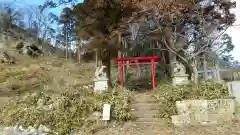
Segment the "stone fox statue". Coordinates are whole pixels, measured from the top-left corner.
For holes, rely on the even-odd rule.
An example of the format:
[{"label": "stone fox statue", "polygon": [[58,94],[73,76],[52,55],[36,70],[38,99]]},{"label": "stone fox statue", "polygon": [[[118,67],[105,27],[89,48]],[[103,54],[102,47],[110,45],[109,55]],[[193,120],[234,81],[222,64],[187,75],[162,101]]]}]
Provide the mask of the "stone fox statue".
[{"label": "stone fox statue", "polygon": [[105,71],[106,67],[107,66],[102,65],[104,66],[101,66],[97,67],[95,72],[95,76],[97,80],[103,79],[107,79],[107,75]]}]

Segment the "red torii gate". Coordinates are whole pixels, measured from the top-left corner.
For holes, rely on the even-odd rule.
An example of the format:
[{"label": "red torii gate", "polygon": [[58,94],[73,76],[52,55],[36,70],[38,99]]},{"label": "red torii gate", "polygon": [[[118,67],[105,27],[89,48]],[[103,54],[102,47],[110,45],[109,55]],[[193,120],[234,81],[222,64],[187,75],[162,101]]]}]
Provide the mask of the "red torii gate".
[{"label": "red torii gate", "polygon": [[126,65],[130,65],[145,64],[143,65],[147,64],[151,65],[151,69],[152,81],[152,88],[156,88],[155,74],[155,70],[154,65],[159,63],[155,61],[160,59],[160,57],[158,56],[151,56],[149,57],[133,57],[117,58],[115,60],[117,64],[115,65],[119,67],[120,67],[120,85],[123,86],[124,86],[124,75],[125,77],[124,66]]}]

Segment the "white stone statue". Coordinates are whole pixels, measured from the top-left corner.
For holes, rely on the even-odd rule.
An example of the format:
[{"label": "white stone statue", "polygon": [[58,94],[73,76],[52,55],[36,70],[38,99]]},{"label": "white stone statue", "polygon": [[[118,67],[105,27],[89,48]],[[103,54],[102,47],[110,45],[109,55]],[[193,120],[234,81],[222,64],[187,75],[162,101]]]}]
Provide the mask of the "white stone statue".
[{"label": "white stone statue", "polygon": [[106,69],[106,66],[102,65],[104,66],[101,66],[97,67],[95,73],[94,86],[94,90],[95,92],[99,91],[103,91],[107,89],[108,87],[108,80],[106,72],[103,70]]},{"label": "white stone statue", "polygon": [[177,62],[177,61],[173,63],[175,64],[174,71],[174,75],[186,75],[186,70],[184,66],[184,65],[179,62]]},{"label": "white stone statue", "polygon": [[106,69],[106,66],[102,65],[104,66],[100,66],[96,68],[95,72],[95,76],[97,80],[107,79],[107,75],[105,71],[103,70]]},{"label": "white stone statue", "polygon": [[189,80],[188,82],[188,75],[186,74],[186,70],[184,66],[184,65],[179,62],[175,61],[177,62],[174,62],[175,66],[174,68],[174,72],[173,81],[172,79],[173,86],[182,85],[188,84]]}]

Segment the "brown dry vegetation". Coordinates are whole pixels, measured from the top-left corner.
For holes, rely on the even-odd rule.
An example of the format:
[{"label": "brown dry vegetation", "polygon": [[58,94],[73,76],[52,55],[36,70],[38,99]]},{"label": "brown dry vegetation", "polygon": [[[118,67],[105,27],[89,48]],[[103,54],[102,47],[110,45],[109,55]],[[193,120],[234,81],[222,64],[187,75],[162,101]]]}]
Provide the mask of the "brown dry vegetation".
[{"label": "brown dry vegetation", "polygon": [[47,91],[53,91],[58,92],[65,91],[65,87],[71,85],[90,84],[93,78],[94,72],[94,64],[90,63],[78,64],[71,61],[60,58],[54,57],[44,57],[36,59],[33,59],[26,56],[18,56],[17,64],[13,65],[3,64],[0,65],[0,80],[1,86],[0,88],[1,92],[14,92],[12,90],[16,90],[15,92],[23,92],[27,89],[29,89],[28,93],[29,92],[33,92],[39,89],[43,89]]},{"label": "brown dry vegetation", "polygon": [[[145,123],[140,123],[133,120],[119,124],[119,121],[123,121],[135,116],[129,116],[130,109],[129,104],[131,101],[131,93],[127,90],[114,89],[102,94],[94,96],[91,86],[85,84],[91,84],[94,73],[94,64],[92,63],[77,64],[76,62],[55,57],[45,57],[34,59],[23,56],[17,56],[18,60],[16,65],[12,65],[4,64],[0,65],[0,95],[0,102],[4,103],[8,103],[1,111],[1,123],[9,125],[19,122],[27,126],[31,125],[36,121],[40,124],[47,122],[48,126],[62,133],[66,133],[75,128],[73,125],[77,121],[79,121],[78,126],[85,132],[84,135],[146,135],[150,134],[159,135],[202,135],[209,134],[213,135],[238,134],[240,133],[240,127],[238,121],[231,122],[214,126],[201,126],[177,128],[168,122],[170,121],[163,118],[159,122]],[[95,112],[101,112],[101,107],[103,103],[111,103],[114,107],[114,115],[113,119],[118,121],[111,123],[107,126],[103,123],[90,115]],[[39,99],[42,99],[46,105],[52,104],[51,102],[60,97],[65,97],[59,105],[63,105],[62,103],[71,103],[71,105],[56,109],[53,111],[49,111],[36,109]],[[153,92],[149,92],[150,94],[154,93],[155,97],[159,98],[168,92],[168,95],[174,95],[174,99],[183,98],[182,92],[178,90],[177,94],[170,90],[169,85],[161,85]],[[159,106],[163,104],[158,100],[156,100],[159,105],[157,109],[159,115],[163,114],[165,109]],[[218,97],[226,96],[225,87],[218,92]],[[138,99],[140,102],[145,93],[138,93],[134,100]],[[173,101],[169,104],[172,106],[168,110],[170,115],[174,114]],[[37,121],[41,118],[47,117],[53,119],[50,123],[46,118],[45,121]],[[78,114],[82,114],[79,117],[71,116],[74,109]],[[208,88],[213,89],[211,84],[208,83]],[[84,121],[80,121],[79,120],[85,117]],[[143,114],[148,112],[148,110],[142,112]],[[164,99],[170,100],[169,96]],[[21,108],[28,108],[27,111]],[[207,95],[211,97],[211,94],[204,94]],[[64,110],[71,110],[71,114],[70,112]],[[71,121],[64,122],[64,121],[69,120]],[[39,92],[44,94],[39,94]]]},{"label": "brown dry vegetation", "polygon": [[100,127],[104,127],[104,124],[100,121],[99,113],[101,114],[103,103],[110,103],[114,109],[112,113],[113,120],[124,121],[130,119],[129,110],[130,92],[126,90],[115,88],[100,94],[94,94],[92,84],[94,75],[95,65],[94,63],[77,64],[76,62],[55,57],[43,57],[35,59],[19,55],[18,58],[17,64],[13,65],[5,64],[0,64],[0,95],[1,93],[0,101],[2,104],[0,113],[1,117],[0,120],[1,124],[14,126],[17,123],[26,127],[33,126],[45,125],[54,131],[65,134],[70,132],[73,130],[80,130],[86,132],[92,132],[96,130]]}]

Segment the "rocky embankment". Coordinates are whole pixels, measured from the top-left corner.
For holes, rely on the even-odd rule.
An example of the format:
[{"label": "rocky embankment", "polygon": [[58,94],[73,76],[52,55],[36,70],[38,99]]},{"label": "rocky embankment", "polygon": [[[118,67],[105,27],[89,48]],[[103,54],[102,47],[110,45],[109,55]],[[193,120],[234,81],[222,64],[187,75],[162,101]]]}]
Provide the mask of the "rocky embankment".
[{"label": "rocky embankment", "polygon": [[42,55],[63,55],[64,53],[64,51],[60,49],[46,43],[45,43],[39,39],[35,36],[30,34],[30,33],[23,29],[17,27],[13,27],[13,28],[3,31],[4,30],[0,30],[0,61],[5,63],[11,61],[13,61],[13,58],[9,58],[12,56],[17,52],[18,53],[35,57]]},{"label": "rocky embankment", "polygon": [[38,129],[36,129],[33,127],[29,127],[26,129],[25,130],[22,126],[8,127],[2,128],[2,130],[0,132],[1,135],[47,135],[50,130],[44,126],[41,125]]}]

